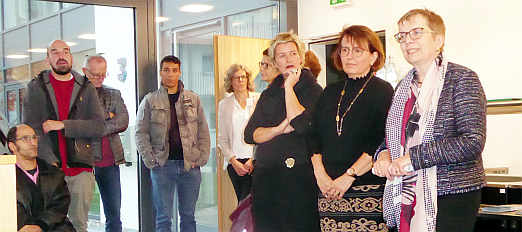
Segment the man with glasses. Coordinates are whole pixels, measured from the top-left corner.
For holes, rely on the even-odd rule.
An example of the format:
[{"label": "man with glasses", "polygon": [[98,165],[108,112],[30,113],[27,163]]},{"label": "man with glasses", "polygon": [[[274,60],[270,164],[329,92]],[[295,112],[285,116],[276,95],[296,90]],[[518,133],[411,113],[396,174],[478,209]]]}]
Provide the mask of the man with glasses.
[{"label": "man with glasses", "polygon": [[10,128],[7,137],[9,150],[16,156],[17,214],[17,228],[19,232],[62,231],[67,232],[74,231],[72,224],[67,220],[67,214],[70,197],[64,177],[64,174],[56,167],[47,164],[44,160],[37,158],[38,137],[30,126],[23,124]]},{"label": "man with glasses", "polygon": [[160,67],[161,87],[157,90],[146,95],[140,104],[137,115],[136,124],[136,141],[138,150],[146,167],[151,170],[153,201],[156,212],[156,232],[171,232],[173,213],[173,204],[174,194],[177,188],[181,232],[196,232],[195,208],[199,193],[201,178],[200,168],[206,164],[209,158],[210,142],[209,130],[199,96],[193,92],[185,89],[181,80],[180,60],[174,56],[166,56],[161,60]]},{"label": "man with glasses", "polygon": [[63,40],[56,40],[51,42],[47,49],[46,61],[49,63],[51,70],[44,70],[28,83],[25,94],[23,109],[23,122],[32,127],[41,138],[38,150],[39,157],[62,169],[71,195],[71,202],[69,208],[69,217],[77,232],[87,232],[88,215],[94,187],[94,176],[92,170],[94,163],[94,151],[98,150],[96,146],[101,146],[99,138],[103,137],[104,125],[104,116],[103,109],[98,99],[96,90],[87,78],[72,70],[73,57],[69,46]]},{"label": "man with glasses", "polygon": [[97,91],[100,102],[104,109],[105,117],[105,121],[101,146],[94,150],[95,162],[94,174],[100,193],[103,204],[103,209],[106,217],[105,228],[106,232],[122,232],[122,223],[120,218],[121,198],[120,170],[118,165],[125,162],[123,147],[119,134],[127,129],[129,120],[128,112],[119,90],[103,85],[107,72],[107,61],[102,55],[95,55],[86,57],[82,71],[95,87]]}]

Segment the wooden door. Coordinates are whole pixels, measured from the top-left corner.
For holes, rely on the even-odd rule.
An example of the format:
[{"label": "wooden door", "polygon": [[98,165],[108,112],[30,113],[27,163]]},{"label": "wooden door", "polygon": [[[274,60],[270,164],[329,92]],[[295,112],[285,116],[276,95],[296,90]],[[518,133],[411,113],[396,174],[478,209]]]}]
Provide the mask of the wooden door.
[{"label": "wooden door", "polygon": [[[224,80],[226,76],[226,71],[231,64],[241,64],[247,66],[253,74],[251,78],[255,78],[259,72],[259,62],[262,58],[262,53],[269,45],[270,40],[240,37],[233,36],[215,35],[213,39],[214,49],[214,62],[215,86],[216,112],[220,111],[216,108],[220,107],[218,103],[225,95]],[[229,216],[237,205],[237,199],[234,190],[227,172],[223,168],[224,157],[217,148],[216,162],[218,183],[218,213],[219,231],[226,232],[230,230],[231,223]],[[216,131],[219,126],[217,122],[217,113],[216,116]]]}]

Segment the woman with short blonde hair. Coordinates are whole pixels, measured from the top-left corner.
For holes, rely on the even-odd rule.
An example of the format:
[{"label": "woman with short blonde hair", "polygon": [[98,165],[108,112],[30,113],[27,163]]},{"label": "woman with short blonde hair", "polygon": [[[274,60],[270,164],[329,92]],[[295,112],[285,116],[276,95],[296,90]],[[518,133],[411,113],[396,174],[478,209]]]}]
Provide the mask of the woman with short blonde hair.
[{"label": "woman with short blonde hair", "polygon": [[310,159],[310,154],[307,144],[307,132],[310,127],[311,111],[322,90],[309,70],[302,68],[304,54],[303,45],[296,35],[290,32],[278,34],[271,42],[269,54],[273,59],[275,67],[282,73],[275,78],[266,90],[262,94],[256,107],[245,129],[245,142],[257,145],[255,154],[256,160],[256,169],[253,175],[253,210],[255,230],[261,232],[268,231],[272,232],[285,231],[305,231],[315,232],[319,230],[318,221],[316,189]]}]

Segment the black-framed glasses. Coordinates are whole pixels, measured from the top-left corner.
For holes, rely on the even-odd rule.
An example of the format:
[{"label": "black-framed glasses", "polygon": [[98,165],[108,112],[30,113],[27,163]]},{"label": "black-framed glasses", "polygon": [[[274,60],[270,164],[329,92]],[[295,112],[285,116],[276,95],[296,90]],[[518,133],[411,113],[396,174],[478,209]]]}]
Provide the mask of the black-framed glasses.
[{"label": "black-framed glasses", "polygon": [[35,135],[28,135],[24,136],[16,138],[16,140],[21,140],[27,143],[31,142],[33,140],[38,140],[39,138],[39,136]]},{"label": "black-framed glasses", "polygon": [[407,32],[400,32],[394,35],[395,40],[399,43],[404,43],[406,42],[406,38],[409,37],[409,39],[413,41],[417,40],[421,38],[423,34],[427,33],[431,33],[435,32],[431,30],[426,28],[420,27],[416,27],[418,28],[414,28]]},{"label": "black-framed glasses", "polygon": [[351,48],[347,47],[341,47],[339,50],[339,55],[343,57],[345,57],[349,55],[351,53],[353,57],[359,57],[363,55],[367,50],[366,50],[362,48],[356,47]]}]

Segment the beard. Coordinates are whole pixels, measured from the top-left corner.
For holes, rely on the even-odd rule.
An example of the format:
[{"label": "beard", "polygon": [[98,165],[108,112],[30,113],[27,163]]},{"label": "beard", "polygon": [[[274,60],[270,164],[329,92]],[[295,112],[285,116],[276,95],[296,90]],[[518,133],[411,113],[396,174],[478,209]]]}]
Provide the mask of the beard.
[{"label": "beard", "polygon": [[51,65],[52,70],[57,74],[61,75],[65,75],[70,73],[71,72],[72,66],[68,66],[56,67],[53,65]]}]

